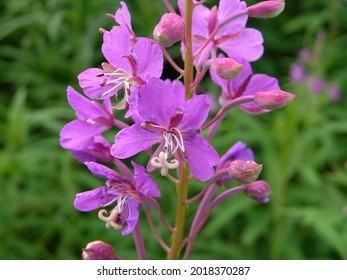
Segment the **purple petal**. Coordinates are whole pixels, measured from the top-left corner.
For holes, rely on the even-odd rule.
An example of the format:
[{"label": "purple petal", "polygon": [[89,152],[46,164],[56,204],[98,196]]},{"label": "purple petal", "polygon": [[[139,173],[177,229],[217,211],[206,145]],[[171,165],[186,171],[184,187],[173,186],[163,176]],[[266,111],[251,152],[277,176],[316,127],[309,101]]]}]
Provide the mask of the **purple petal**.
[{"label": "purple petal", "polygon": [[248,148],[246,144],[240,141],[236,143],[221,157],[219,165],[218,164],[218,169],[225,168],[226,168],[229,161],[232,161],[237,159],[245,161],[249,160],[253,161],[254,160],[254,156],[252,150]]},{"label": "purple petal", "polygon": [[[201,71],[203,68],[205,63],[210,57],[211,52],[214,45],[213,41],[212,43],[211,41],[203,50],[195,59],[194,62],[198,67]],[[198,45],[196,44],[192,44],[196,47]]]},{"label": "purple petal", "polygon": [[153,78],[148,81],[149,82],[140,88],[139,94],[140,96],[138,102],[138,112],[141,117],[145,120],[166,127],[169,125],[171,116],[175,115],[176,111],[177,103],[177,98],[171,90],[170,85],[159,79]]},{"label": "purple petal", "polygon": [[162,135],[152,132],[146,130],[141,128],[139,124],[135,124],[131,126],[122,130],[116,135],[114,144],[111,148],[111,153],[114,157],[124,159],[133,156],[141,151],[149,149],[153,145],[161,141],[162,139]]},{"label": "purple petal", "polygon": [[105,187],[100,187],[93,190],[88,191],[80,193],[77,194],[74,203],[74,207],[78,210],[84,212],[92,211],[93,210],[109,205],[116,199],[117,199],[117,195],[114,194],[109,192],[109,188],[104,186]]},{"label": "purple petal", "polygon": [[163,68],[163,54],[161,48],[156,45],[151,43],[147,40],[143,39],[139,39],[135,44],[132,52],[136,55],[137,59],[137,72],[136,74],[147,80],[152,77],[160,78]]},{"label": "purple petal", "polygon": [[129,197],[127,201],[128,215],[128,217],[124,219],[127,224],[128,225],[124,227],[121,232],[123,236],[131,233],[134,229],[138,221],[139,213],[139,205],[137,201],[134,198],[130,197]]},{"label": "purple petal", "polygon": [[183,117],[181,121],[178,126],[181,131],[189,131],[194,130],[194,131],[200,128],[208,116],[210,106],[208,102],[208,97],[205,95],[195,95],[194,97],[186,101],[183,107]]},{"label": "purple petal", "polygon": [[126,2],[125,4],[122,0],[120,3],[122,7],[117,10],[115,16],[115,21],[122,27],[120,28],[126,29],[130,34],[134,33],[132,31],[131,20],[131,16],[127,7]]},{"label": "purple petal", "polygon": [[143,166],[139,165],[132,161],[131,164],[133,165],[134,169],[134,176],[136,184],[136,189],[140,192],[146,197],[148,198],[153,197],[158,197],[160,196],[160,192],[157,186],[155,181],[147,174],[145,169]]},{"label": "purple petal", "polygon": [[101,164],[99,164],[95,162],[85,162],[85,164],[94,176],[101,178],[108,179],[109,177],[113,177],[114,174],[118,175],[117,174],[115,171]]},{"label": "purple petal", "polygon": [[75,120],[65,125],[61,131],[60,136],[60,143],[62,147],[66,149],[77,150],[81,150],[85,147],[91,144],[94,136],[99,135],[104,131],[106,131],[104,127],[96,124],[88,123],[84,121],[79,120]]},{"label": "purple petal", "polygon": [[[206,38],[208,37],[208,23],[210,15],[210,10],[206,7],[203,5],[199,5],[194,8],[192,22],[192,34],[200,34],[198,35],[203,36]],[[184,0],[180,0],[178,1],[178,5],[180,12],[181,16],[184,17]]]},{"label": "purple petal", "polygon": [[206,38],[209,36],[208,29],[208,24],[210,16],[211,11],[206,7],[203,5],[199,5],[194,8],[192,22],[192,33],[193,35],[197,34],[201,36]]},{"label": "purple petal", "polygon": [[218,154],[212,146],[199,134],[195,134],[195,135],[188,138],[184,142],[186,149],[187,160],[191,170],[193,174],[198,180],[203,181],[207,181],[213,176],[214,172],[213,166],[217,165],[219,162],[219,158]]},{"label": "purple petal", "polygon": [[127,55],[131,53],[130,36],[127,31],[120,28],[112,28],[109,32],[105,32],[103,36],[102,52],[109,63],[116,68],[120,68],[126,71],[131,75],[132,70],[131,66],[128,60],[122,57],[125,55]]},{"label": "purple petal", "polygon": [[70,86],[67,89],[67,95],[68,101],[70,105],[76,112],[76,116],[81,120],[99,125],[112,126],[113,117],[109,111],[102,105],[98,103],[91,101],[84,97],[76,91]]},{"label": "purple petal", "polygon": [[[122,87],[121,84],[115,88],[115,83],[111,83],[101,86],[105,81],[109,81],[113,79],[107,76],[101,76],[97,74],[104,73],[104,70],[96,68],[90,68],[78,74],[79,83],[84,92],[89,98],[94,99],[107,99],[111,96],[116,94]],[[102,94],[106,92],[110,92],[109,94],[105,95]],[[112,87],[114,89],[111,91]]]},{"label": "purple petal", "polygon": [[182,107],[185,101],[185,90],[183,82],[179,80],[175,80],[165,79],[167,80],[163,81],[171,87],[171,91],[175,94],[177,102],[177,107],[180,108]]},{"label": "purple petal", "polygon": [[[218,13],[218,23],[221,23],[228,18],[239,11],[245,10],[246,8],[246,3],[242,1],[241,3],[239,0],[232,1],[228,0],[220,0],[219,4]],[[216,36],[218,38],[222,36],[235,34],[239,32],[243,29],[245,28],[248,17],[246,13],[245,15],[233,20],[229,23],[222,27],[218,32]]]},{"label": "purple petal", "polygon": [[236,57],[238,56],[242,57],[248,61],[254,61],[258,59],[262,56],[264,47],[263,46],[263,38],[261,33],[257,29],[246,28],[239,36],[230,40],[223,42],[218,46],[225,52],[226,52],[229,57]]},{"label": "purple petal", "polygon": [[110,162],[112,161],[112,157],[110,153],[110,149],[111,147],[105,138],[99,135],[95,136],[94,136],[91,144],[86,146],[79,150],[70,150],[71,152],[78,161],[82,163],[89,161],[99,161]]}]

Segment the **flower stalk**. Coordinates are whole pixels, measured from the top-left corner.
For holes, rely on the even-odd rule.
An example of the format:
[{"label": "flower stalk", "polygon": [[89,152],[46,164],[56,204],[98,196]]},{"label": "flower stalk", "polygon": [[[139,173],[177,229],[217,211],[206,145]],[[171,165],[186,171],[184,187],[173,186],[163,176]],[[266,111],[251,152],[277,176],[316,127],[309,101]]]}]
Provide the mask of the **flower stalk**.
[{"label": "flower stalk", "polygon": [[171,239],[172,241],[171,248],[167,256],[167,259],[172,260],[176,260],[179,258],[179,254],[182,246],[182,240],[185,222],[187,206],[186,199],[187,201],[189,179],[188,168],[187,163],[184,163],[181,168],[181,172],[180,181],[177,186],[177,205],[176,214],[175,227],[175,231],[172,235]]}]

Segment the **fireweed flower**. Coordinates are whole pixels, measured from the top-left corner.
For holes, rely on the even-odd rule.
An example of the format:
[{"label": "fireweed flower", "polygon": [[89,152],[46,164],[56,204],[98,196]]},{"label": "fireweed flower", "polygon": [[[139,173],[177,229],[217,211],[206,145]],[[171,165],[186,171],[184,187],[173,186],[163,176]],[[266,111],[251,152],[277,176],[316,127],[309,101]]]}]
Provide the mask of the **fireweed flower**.
[{"label": "fireweed flower", "polygon": [[306,81],[307,77],[307,73],[305,69],[302,65],[297,63],[293,63],[290,67],[290,80],[294,83],[301,83],[305,81]]},{"label": "fireweed flower", "polygon": [[[215,71],[210,69],[211,80],[212,79],[214,83],[221,87],[222,91],[219,100],[220,104],[223,105],[227,102],[242,96],[247,96],[245,95],[254,96],[258,92],[263,91],[267,91],[275,89],[279,89],[278,81],[274,78],[263,74],[253,74],[252,69],[249,63],[245,60],[241,58],[237,58],[236,60],[243,64],[243,68],[236,78],[229,80],[223,79],[218,76]],[[248,113],[253,114],[259,114],[269,111],[258,106],[255,102],[248,102],[237,106],[242,110]]]},{"label": "fireweed flower", "polygon": [[93,68],[88,69],[78,75],[79,82],[85,93],[89,97],[93,99],[104,99],[116,95],[121,88],[124,88],[124,99],[118,104],[117,109],[125,109],[132,102],[131,98],[133,98],[131,86],[139,88],[142,85],[151,77],[161,77],[163,66],[163,55],[160,47],[144,39],[140,39],[132,46],[130,35],[126,30],[119,28],[113,28],[112,30],[103,34],[103,38],[102,51],[104,56],[108,62],[101,63],[103,69]]},{"label": "fireweed flower", "polygon": [[[205,61],[210,57],[214,58],[217,57],[217,50],[220,49],[230,57],[242,57],[248,61],[254,61],[260,58],[263,53],[263,39],[261,34],[258,30],[250,28],[245,28],[248,18],[247,14],[242,15],[224,24],[224,22],[231,18],[230,16],[239,12],[246,11],[247,7],[245,1],[235,0],[220,0],[218,9],[215,5],[211,10],[203,5],[196,6],[193,13],[192,32],[193,48],[193,52],[196,52],[199,48],[203,46],[213,32],[215,28],[219,29],[211,41],[196,58],[195,63],[197,66],[202,67]],[[179,6],[182,17],[184,14],[184,0],[179,0]]]},{"label": "fireweed flower", "polygon": [[[60,134],[60,143],[63,148],[73,151],[88,152],[89,147],[94,145],[98,140],[100,143],[100,139],[95,139],[96,136],[100,136],[103,132],[109,129],[113,126],[113,121],[114,119],[110,102],[108,99],[104,100],[104,105],[87,99],[76,91],[70,86],[67,89],[67,96],[69,104],[76,112],[77,119],[65,125]],[[103,146],[105,143],[101,142]]]},{"label": "fireweed flower", "polygon": [[209,111],[209,106],[206,95],[196,95],[185,102],[183,95],[175,93],[169,83],[153,78],[140,88],[138,104],[138,113],[142,119],[142,121],[122,130],[116,135],[114,144],[111,149],[111,153],[114,157],[122,159],[130,157],[144,150],[151,148],[154,144],[159,143],[159,146],[150,160],[151,165],[156,168],[160,168],[162,175],[166,175],[169,169],[177,168],[180,162],[187,161],[194,176],[201,181],[206,181],[215,173],[213,168],[219,161],[219,156],[212,146],[199,134],[199,129],[206,119]]},{"label": "fireweed flower", "polygon": [[122,235],[126,235],[132,232],[138,221],[139,213],[139,204],[146,203],[146,199],[160,196],[160,192],[155,182],[146,172],[144,167],[133,162],[132,165],[134,168],[134,176],[130,178],[126,177],[103,165],[93,162],[85,162],[86,165],[95,177],[107,179],[106,185],[95,189],[77,194],[74,203],[75,208],[80,211],[86,212],[105,207],[115,203],[117,204],[110,212],[102,208],[98,214],[99,219],[106,222],[106,227],[121,230]]},{"label": "fireweed flower", "polygon": [[[254,160],[254,155],[252,150],[244,143],[240,141],[239,141],[233,145],[221,158],[219,163],[216,169],[216,172],[219,172],[223,170],[228,170],[230,163],[235,160],[252,161]],[[220,179],[216,182],[219,185],[223,185],[225,184],[233,178],[229,174]]]}]

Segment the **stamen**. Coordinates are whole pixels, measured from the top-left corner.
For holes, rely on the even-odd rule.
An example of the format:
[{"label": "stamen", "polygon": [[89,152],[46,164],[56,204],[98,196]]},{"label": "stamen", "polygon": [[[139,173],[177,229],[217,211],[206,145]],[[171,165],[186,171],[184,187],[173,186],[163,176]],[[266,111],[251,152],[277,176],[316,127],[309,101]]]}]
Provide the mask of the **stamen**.
[{"label": "stamen", "polygon": [[175,134],[173,134],[177,143],[177,144],[180,148],[183,151],[181,152],[185,152],[185,150],[183,138],[182,134],[179,129],[178,129],[175,127],[174,127],[170,129],[176,131],[177,135],[178,134],[180,138],[179,141],[177,137]]},{"label": "stamen", "polygon": [[179,165],[179,161],[175,159],[172,159],[169,163],[166,158],[167,154],[162,151],[161,150],[158,157],[153,157],[151,160],[151,162],[152,166],[156,168],[160,168],[160,171],[162,176],[166,176],[168,174],[168,170],[171,169],[176,169]]},{"label": "stamen", "polygon": [[106,228],[108,228],[108,229],[112,227],[113,228],[116,230],[121,230],[123,227],[116,222],[118,214],[121,214],[116,210],[118,209],[112,209],[114,210],[110,211],[108,216],[107,217],[108,211],[104,209],[101,209],[98,213],[98,218],[102,221],[106,222]]}]

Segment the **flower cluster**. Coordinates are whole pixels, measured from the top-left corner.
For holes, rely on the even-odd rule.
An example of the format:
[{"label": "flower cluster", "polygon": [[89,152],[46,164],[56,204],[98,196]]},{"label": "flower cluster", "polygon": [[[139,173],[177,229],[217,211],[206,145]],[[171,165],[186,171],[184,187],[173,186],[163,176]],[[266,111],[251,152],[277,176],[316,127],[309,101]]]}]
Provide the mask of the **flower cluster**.
[{"label": "flower cluster", "polygon": [[[103,186],[77,194],[74,204],[76,209],[83,212],[99,209],[98,216],[109,228],[121,231],[122,235],[133,234],[139,257],[147,258],[138,223],[142,205],[154,234],[170,259],[179,257],[180,248],[186,243],[184,258],[188,258],[193,240],[215,207],[230,196],[242,192],[257,202],[268,202],[271,189],[265,181],[257,179],[263,166],[254,162],[253,152],[242,142],[237,142],[221,157],[212,145],[211,140],[220,124],[231,109],[237,107],[245,113],[260,114],[285,106],[294,98],[293,94],[281,90],[276,79],[264,74],[253,73],[250,62],[260,59],[264,51],[262,34],[257,30],[246,26],[249,17],[267,18],[278,15],[284,8],[284,0],[264,1],[248,7],[245,1],[235,0],[220,0],[219,5],[209,8],[203,4],[207,1],[178,0],[179,13],[165,0],[169,13],[164,14],[153,32],[153,39],[138,37],[132,29],[131,18],[127,5],[123,2],[114,15],[109,15],[118,25],[108,30],[100,29],[103,39],[101,50],[105,59],[100,68],[88,68],[77,76],[84,96],[69,86],[67,90],[68,102],[75,111],[77,119],[65,125],[60,134],[61,147],[69,150],[78,160],[86,165],[93,175],[106,181]],[[176,220],[175,226],[171,226],[164,218],[156,198],[160,196],[160,189],[149,173],[164,176],[177,187],[179,216]],[[110,246],[98,240],[83,250],[86,259],[109,259],[118,259]],[[198,91],[201,80],[210,78],[220,89],[218,96],[219,107],[215,112],[211,110],[210,95]],[[201,200],[187,239],[182,238],[186,205]],[[169,247],[158,233],[150,212],[152,208],[158,212],[161,221],[172,233],[172,243]],[[180,42],[185,69],[179,68],[166,49]],[[183,80],[162,79],[164,58],[169,62]],[[194,178],[206,184],[196,197],[188,198],[189,183]],[[148,155],[144,166],[131,161],[132,168],[127,167],[126,160],[140,153]],[[221,187],[231,180],[239,181],[241,186],[220,191]],[[105,131],[114,132],[114,139],[106,139]]]},{"label": "flower cluster", "polygon": [[339,86],[336,82],[332,82],[325,80],[321,74],[317,71],[318,67],[318,62],[322,59],[323,53],[316,50],[320,50],[324,40],[325,35],[323,31],[317,33],[316,45],[318,45],[313,52],[307,47],[301,49],[299,53],[298,57],[295,62],[292,63],[289,74],[291,82],[294,84],[302,85],[306,84],[310,93],[314,95],[319,95],[328,91],[330,100],[335,103],[339,102],[341,99],[341,90]]}]

